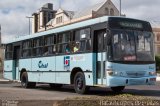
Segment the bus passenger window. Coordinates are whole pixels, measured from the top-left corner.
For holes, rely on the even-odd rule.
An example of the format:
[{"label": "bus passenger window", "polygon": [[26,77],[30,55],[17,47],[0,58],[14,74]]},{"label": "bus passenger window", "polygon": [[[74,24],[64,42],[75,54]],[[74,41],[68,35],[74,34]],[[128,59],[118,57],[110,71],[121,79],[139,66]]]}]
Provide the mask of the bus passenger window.
[{"label": "bus passenger window", "polygon": [[76,42],[74,43],[73,44],[73,51],[74,53],[79,51],[79,44],[80,43]]},{"label": "bus passenger window", "polygon": [[85,52],[86,40],[84,40],[80,42],[80,47],[79,45],[80,50],[79,51],[81,52]]},{"label": "bus passenger window", "polygon": [[49,54],[48,47],[44,47],[43,57],[44,56],[45,56]]},{"label": "bus passenger window", "polygon": [[70,53],[70,47],[68,43],[65,48],[65,53]]},{"label": "bus passenger window", "polygon": [[91,40],[87,40],[86,43],[86,49],[87,51],[91,50]]}]

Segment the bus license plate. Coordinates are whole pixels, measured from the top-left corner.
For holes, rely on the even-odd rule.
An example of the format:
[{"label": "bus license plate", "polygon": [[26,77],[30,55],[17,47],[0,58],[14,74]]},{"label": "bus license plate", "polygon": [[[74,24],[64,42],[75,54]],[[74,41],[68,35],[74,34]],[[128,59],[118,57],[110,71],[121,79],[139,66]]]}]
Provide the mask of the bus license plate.
[{"label": "bus license plate", "polygon": [[135,85],[143,84],[144,82],[144,80],[131,79],[129,81],[130,84]]},{"label": "bus license plate", "polygon": [[150,81],[156,81],[156,78],[150,78]]}]

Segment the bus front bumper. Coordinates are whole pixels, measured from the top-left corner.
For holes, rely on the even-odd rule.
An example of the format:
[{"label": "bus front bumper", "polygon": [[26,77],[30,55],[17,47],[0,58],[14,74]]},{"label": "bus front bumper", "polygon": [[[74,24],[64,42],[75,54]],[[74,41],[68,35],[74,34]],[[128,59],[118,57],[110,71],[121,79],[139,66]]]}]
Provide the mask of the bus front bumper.
[{"label": "bus front bumper", "polygon": [[156,80],[156,76],[147,77],[135,78],[120,77],[114,76],[110,76],[108,77],[107,78],[107,85],[108,87],[123,86],[139,85],[155,85]]}]

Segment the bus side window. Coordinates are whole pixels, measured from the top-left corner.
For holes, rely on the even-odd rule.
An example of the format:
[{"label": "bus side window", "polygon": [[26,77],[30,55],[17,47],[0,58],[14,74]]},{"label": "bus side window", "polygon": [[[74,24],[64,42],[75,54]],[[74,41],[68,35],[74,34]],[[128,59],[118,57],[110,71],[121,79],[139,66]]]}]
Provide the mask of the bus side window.
[{"label": "bus side window", "polygon": [[86,28],[84,29],[76,30],[74,34],[74,39],[73,40],[74,44],[73,45],[75,49],[73,49],[73,52],[76,52],[74,51],[79,52],[85,52],[91,50],[91,45],[90,32],[90,28]]},{"label": "bus side window", "polygon": [[91,50],[91,40],[87,40],[86,43],[86,50],[89,51]]},{"label": "bus side window", "polygon": [[43,42],[43,38],[41,37],[39,38],[35,38],[33,41],[33,45],[32,56],[41,56],[43,52],[43,47],[44,43]]},{"label": "bus side window", "polygon": [[13,45],[12,44],[8,44],[7,46],[6,44],[6,48],[5,55],[6,59],[12,59],[13,55],[12,57],[13,51],[13,46],[12,48]]},{"label": "bus side window", "polygon": [[57,53],[63,54],[66,53],[70,53],[70,44],[71,38],[71,34],[68,30],[68,32],[61,33],[56,36],[58,37],[57,40],[58,40],[56,49]]},{"label": "bus side window", "polygon": [[70,45],[71,44],[66,44],[65,49],[65,53],[70,53],[71,50]]},{"label": "bus side window", "polygon": [[22,44],[22,52],[21,57],[24,58],[32,56],[31,55],[31,46],[32,40],[26,40],[28,41],[24,41]]},{"label": "bus side window", "polygon": [[79,42],[74,42],[73,45],[73,53],[75,53],[79,51]]}]

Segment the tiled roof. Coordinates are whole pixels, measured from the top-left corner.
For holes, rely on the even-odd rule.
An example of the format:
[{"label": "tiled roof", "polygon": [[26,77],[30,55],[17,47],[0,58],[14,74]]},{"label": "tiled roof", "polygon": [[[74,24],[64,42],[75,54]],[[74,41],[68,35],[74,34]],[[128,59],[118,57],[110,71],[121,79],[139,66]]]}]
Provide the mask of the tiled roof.
[{"label": "tiled roof", "polygon": [[77,18],[82,17],[88,15],[92,13],[92,11],[96,11],[103,6],[106,2],[106,0],[105,0],[102,2],[97,4],[90,7],[88,7],[76,13],[73,17],[73,18]]},{"label": "tiled roof", "polygon": [[68,17],[73,18],[74,14],[74,13],[75,12],[71,11],[64,10],[64,12]]}]

